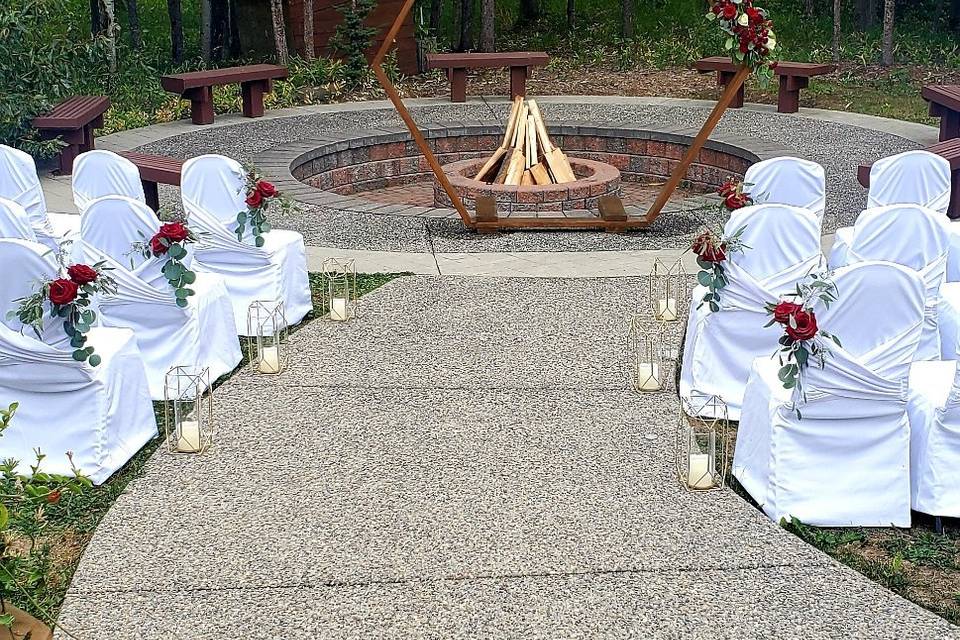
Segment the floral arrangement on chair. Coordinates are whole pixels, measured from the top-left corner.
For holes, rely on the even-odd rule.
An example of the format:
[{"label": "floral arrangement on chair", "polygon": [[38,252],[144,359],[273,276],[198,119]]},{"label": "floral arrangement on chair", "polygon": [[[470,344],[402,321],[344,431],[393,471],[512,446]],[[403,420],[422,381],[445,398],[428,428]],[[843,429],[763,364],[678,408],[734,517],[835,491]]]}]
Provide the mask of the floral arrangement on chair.
[{"label": "floral arrangement on chair", "polygon": [[717,192],[722,199],[721,206],[721,210],[732,211],[755,204],[754,200],[747,188],[754,185],[745,183],[732,177],[728,177],[718,190]]},{"label": "floral arrangement on chair", "polygon": [[711,312],[719,312],[720,291],[726,286],[728,282],[725,276],[724,264],[729,254],[742,252],[749,247],[743,243],[741,237],[747,227],[740,227],[733,235],[727,237],[717,233],[711,229],[707,228],[692,241],[691,249],[697,256],[697,264],[701,269],[697,275],[698,283],[709,289],[703,298],[697,309],[708,303]]},{"label": "floral arrangement on chair", "polygon": [[59,277],[42,282],[34,294],[13,301],[19,306],[7,313],[9,318],[17,317],[24,326],[31,326],[40,339],[45,307],[49,306],[50,317],[62,318],[64,332],[70,339],[74,359],[94,367],[102,363],[93,346],[86,346],[87,339],[86,334],[96,322],[96,312],[90,308],[94,296],[98,294],[113,294],[117,292],[116,282],[106,273],[110,268],[102,261],[91,266],[84,264],[65,265],[62,253],[57,256],[60,267]]},{"label": "floral arrangement on chair", "polygon": [[242,242],[248,223],[253,234],[255,246],[262,247],[265,242],[262,236],[273,228],[267,219],[267,212],[270,206],[275,203],[280,207],[281,214],[285,215],[292,211],[294,207],[293,202],[279,192],[273,184],[265,180],[257,168],[250,165],[245,165],[246,174],[245,199],[247,210],[238,213],[236,220],[238,225],[236,231],[238,240]]},{"label": "floral arrangement on chair", "polygon": [[184,308],[188,306],[188,298],[196,293],[188,287],[196,281],[196,274],[186,266],[183,260],[187,255],[185,244],[196,242],[196,236],[188,226],[185,219],[179,219],[162,224],[158,232],[148,240],[134,242],[131,251],[140,254],[147,258],[160,258],[166,256],[167,261],[162,269],[162,273],[174,290],[176,303],[179,307]]},{"label": "floral arrangement on chair", "polygon": [[766,84],[772,79],[775,62],[771,58],[777,43],[772,22],[766,9],[753,6],[753,0],[715,0],[706,16],[708,20],[717,22],[726,38],[724,47],[735,61],[747,66],[751,69],[762,83]]},{"label": "floral arrangement on chair", "polygon": [[794,292],[775,302],[767,303],[766,308],[771,317],[765,328],[779,323],[785,331],[779,340],[780,348],[776,351],[781,367],[777,376],[785,389],[795,389],[799,396],[805,398],[803,391],[803,373],[812,359],[820,368],[824,367],[830,351],[823,339],[829,340],[842,347],[839,338],[819,328],[813,306],[820,301],[826,309],[837,300],[838,292],[829,272],[809,274],[810,280],[798,283]]}]

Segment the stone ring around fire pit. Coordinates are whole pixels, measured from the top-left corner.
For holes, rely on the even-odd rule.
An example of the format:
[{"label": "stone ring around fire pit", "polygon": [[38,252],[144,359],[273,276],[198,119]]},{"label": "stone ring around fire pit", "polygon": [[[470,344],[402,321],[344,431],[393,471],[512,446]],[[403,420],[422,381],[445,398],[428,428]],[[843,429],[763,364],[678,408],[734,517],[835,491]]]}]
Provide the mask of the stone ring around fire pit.
[{"label": "stone ring around fire pit", "polygon": [[[617,168],[604,162],[570,157],[569,162],[578,180],[565,183],[541,185],[516,185],[490,184],[473,179],[484,164],[485,159],[469,159],[447,164],[442,167],[451,184],[468,210],[474,210],[477,196],[490,196],[495,198],[499,215],[504,218],[515,212],[557,212],[577,210],[595,210],[601,197],[608,195],[621,196],[621,174]],[[438,207],[450,207],[453,203],[438,181],[434,178],[434,204]]]}]

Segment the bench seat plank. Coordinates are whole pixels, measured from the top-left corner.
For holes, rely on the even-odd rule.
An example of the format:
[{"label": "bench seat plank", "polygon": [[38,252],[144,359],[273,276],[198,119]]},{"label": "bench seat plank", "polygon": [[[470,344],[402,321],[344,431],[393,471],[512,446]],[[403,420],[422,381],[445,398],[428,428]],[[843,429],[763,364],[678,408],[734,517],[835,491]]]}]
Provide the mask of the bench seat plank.
[{"label": "bench seat plank", "polygon": [[59,138],[67,145],[61,149],[59,156],[59,172],[63,175],[71,174],[74,161],[78,154],[95,149],[94,130],[104,126],[104,114],[111,105],[109,98],[102,96],[74,96],[57,104],[49,113],[35,117],[32,121],[33,127],[40,131],[44,138]]},{"label": "bench seat plank", "polygon": [[288,68],[278,65],[258,64],[167,75],[161,77],[161,86],[167,91],[178,94],[191,101],[191,113],[193,124],[210,124],[214,122],[213,94],[212,87],[221,85],[240,84],[243,102],[243,116],[248,117],[260,117],[264,114],[263,95],[272,91],[274,80],[288,78]]},{"label": "bench seat plank", "polygon": [[[809,78],[829,74],[836,70],[836,65],[827,63],[813,63],[784,61],[777,63],[774,72],[779,78],[778,113],[796,113],[799,108],[799,92],[808,86]],[[695,69],[700,73],[717,72],[719,86],[724,87],[731,81],[739,67],[729,56],[713,56],[698,60],[695,64]],[[743,107],[744,90],[742,86],[730,107],[735,108]]]},{"label": "bench seat plank", "polygon": [[160,208],[159,201],[158,184],[167,184],[177,186],[181,185],[181,172],[184,161],[171,157],[127,151],[119,154],[133,163],[139,170],[144,191],[146,204],[156,211]]},{"label": "bench seat plank", "polygon": [[544,52],[504,52],[500,53],[459,53],[427,54],[427,69],[446,69],[451,86],[451,102],[466,102],[466,70],[484,68],[510,68],[511,98],[526,95],[526,81],[531,67],[544,66],[549,63],[549,55]]},{"label": "bench seat plank", "polygon": [[922,88],[922,97],[929,102],[929,115],[940,118],[940,141],[945,141],[955,138],[960,138],[960,85],[927,85]]},{"label": "bench seat plank", "polygon": [[[952,174],[951,185],[951,199],[947,214],[952,219],[960,218],[960,137],[943,141],[929,147],[925,150],[945,158],[950,164]],[[858,182],[865,188],[870,188],[870,173],[873,163],[860,165],[858,168],[857,175]]]}]

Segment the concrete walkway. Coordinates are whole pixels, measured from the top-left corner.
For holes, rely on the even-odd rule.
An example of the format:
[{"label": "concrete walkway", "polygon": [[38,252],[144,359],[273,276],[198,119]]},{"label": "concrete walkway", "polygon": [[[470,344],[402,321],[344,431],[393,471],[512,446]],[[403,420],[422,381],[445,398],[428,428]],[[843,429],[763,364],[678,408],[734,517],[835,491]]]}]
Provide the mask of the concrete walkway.
[{"label": "concrete walkway", "polygon": [[624,390],[621,361],[626,319],[644,300],[644,279],[514,279],[419,276],[398,279],[363,299],[362,318],[349,326],[317,319],[291,338],[292,366],[277,378],[240,372],[216,392],[220,428],[214,452],[204,457],[176,457],[160,451],[110,510],[86,551],[61,613],[61,622],[80,637],[156,639],[351,638],[596,638],[933,638],[960,637],[960,631],[837,563],[777,527],[731,491],[690,495],[675,481],[672,442],[677,405],[669,393],[639,397]]}]

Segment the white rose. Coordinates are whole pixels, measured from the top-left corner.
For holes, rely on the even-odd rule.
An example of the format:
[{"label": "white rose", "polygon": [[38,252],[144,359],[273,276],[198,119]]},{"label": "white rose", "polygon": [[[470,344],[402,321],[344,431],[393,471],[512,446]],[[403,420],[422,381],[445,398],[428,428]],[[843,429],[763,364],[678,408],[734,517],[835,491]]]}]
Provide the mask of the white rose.
[{"label": "white rose", "polygon": [[741,14],[737,22],[741,25],[744,26],[748,26],[749,22],[749,18],[747,14],[743,13],[744,14]]},{"label": "white rose", "polygon": [[767,46],[768,50],[772,51],[775,49],[776,45],[776,40],[772,38],[768,38]]}]

